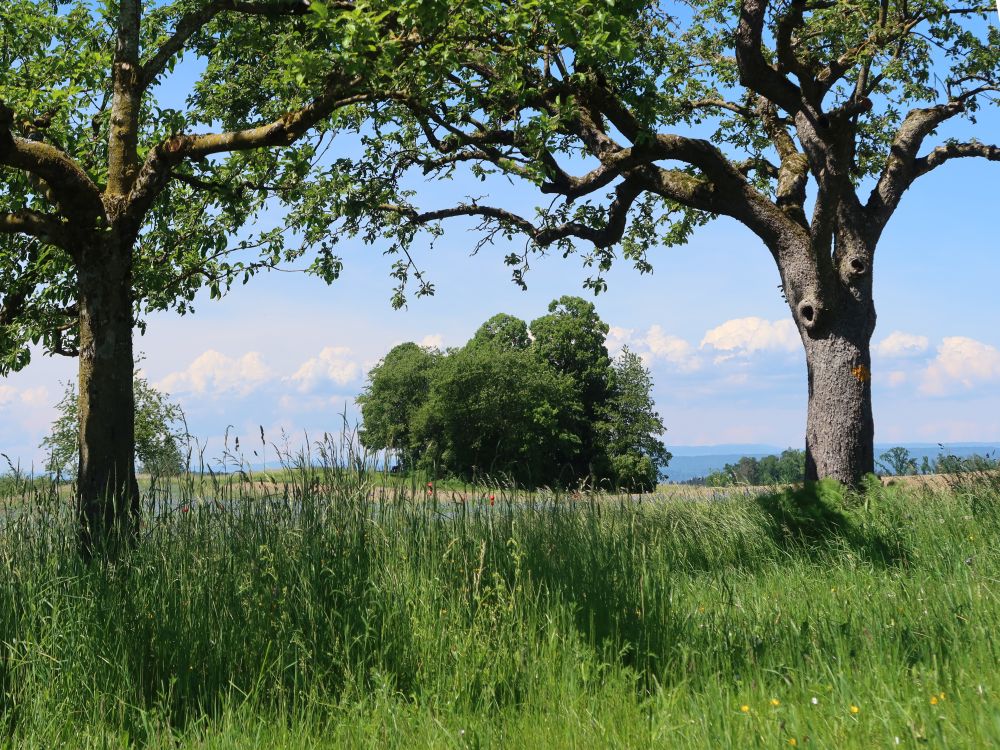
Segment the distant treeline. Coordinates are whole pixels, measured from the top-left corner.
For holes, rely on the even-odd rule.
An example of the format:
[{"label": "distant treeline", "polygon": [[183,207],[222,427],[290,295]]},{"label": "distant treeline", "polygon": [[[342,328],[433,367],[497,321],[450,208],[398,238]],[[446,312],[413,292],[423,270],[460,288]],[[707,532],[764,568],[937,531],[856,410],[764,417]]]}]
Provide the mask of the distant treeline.
[{"label": "distant treeline", "polygon": [[[788,448],[780,454],[761,457],[744,456],[736,463],[725,465],[723,469],[682,483],[691,485],[714,486],[791,484],[803,480],[805,468],[805,451]],[[880,455],[876,463],[880,473],[884,475],[952,474],[1000,469],[1000,458],[975,454],[963,457],[942,453],[933,458],[927,456],[915,457],[905,447],[894,447]]]},{"label": "distant treeline", "polygon": [[1000,469],[1000,459],[993,456],[976,454],[969,456],[961,457],[951,454],[939,453],[935,459],[927,456],[915,457],[905,447],[894,447],[878,456],[878,468],[882,473],[899,476],[923,474],[951,474]]},{"label": "distant treeline", "polygon": [[788,448],[779,455],[770,455],[759,458],[746,455],[734,464],[726,464],[723,469],[711,473],[706,476],[689,480],[683,484],[719,487],[737,485],[759,485],[786,484],[802,481],[805,471],[805,451]]}]

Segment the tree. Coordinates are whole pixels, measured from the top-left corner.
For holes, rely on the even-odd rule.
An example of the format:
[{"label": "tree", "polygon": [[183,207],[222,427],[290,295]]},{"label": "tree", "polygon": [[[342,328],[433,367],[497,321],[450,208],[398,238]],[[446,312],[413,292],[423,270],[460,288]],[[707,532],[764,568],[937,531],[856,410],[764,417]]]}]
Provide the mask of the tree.
[{"label": "tree", "polygon": [[489,475],[506,475],[527,486],[570,483],[576,478],[572,467],[581,447],[581,434],[586,426],[573,379],[556,371],[529,351],[483,347],[464,347],[443,358],[436,371],[427,399],[413,420],[413,441],[424,446],[424,464],[429,469],[433,464],[443,473],[469,479]]},{"label": "tree", "polygon": [[[169,400],[169,395],[159,392],[137,373],[134,377],[136,456],[139,470],[155,476],[172,476],[184,470],[185,460],[184,447],[188,438],[182,408]],[[55,475],[75,477],[79,459],[79,422],[78,399],[75,383],[66,383],[63,397],[57,405],[59,415],[53,423],[50,434],[44,439],[40,447],[47,452],[46,470]]]},{"label": "tree", "polygon": [[[338,128],[356,129],[361,119],[357,106],[372,102],[380,70],[396,73],[423,48],[434,48],[434,28],[446,21],[448,3],[419,1],[353,3],[339,0],[120,0],[96,3],[89,0],[7,0],[0,9],[0,352],[0,374],[27,365],[31,344],[43,343],[48,352],[79,356],[79,436],[78,498],[82,547],[88,555],[99,538],[135,533],[139,497],[134,472],[133,328],[151,308],[189,311],[196,291],[206,286],[216,298],[237,281],[314,251],[311,270],[330,282],[340,272],[324,198],[343,177],[327,151]],[[180,110],[158,99],[182,56],[199,75]],[[252,229],[263,208],[284,207],[286,225],[260,231]]]},{"label": "tree", "polygon": [[420,460],[424,447],[413,438],[413,419],[428,399],[435,370],[441,358],[440,353],[409,342],[395,347],[369,372],[365,389],[357,400],[363,414],[364,426],[360,433],[361,442],[368,447],[400,453],[404,467],[411,467]]},{"label": "tree", "polygon": [[608,398],[610,363],[605,341],[609,328],[599,317],[593,304],[578,297],[564,296],[551,302],[547,314],[531,322],[530,329],[533,336],[533,352],[556,371],[570,377],[575,384],[578,400],[583,410],[584,432],[581,436],[582,448],[573,466],[576,477],[581,478],[604,473],[600,464],[602,458],[595,429],[599,420],[600,407]]},{"label": "tree", "polygon": [[886,472],[898,476],[917,474],[917,466],[916,459],[910,455],[909,451],[905,448],[898,446],[882,453],[879,457],[879,466]]},{"label": "tree", "polygon": [[[442,207],[421,206],[402,188],[382,204],[383,215],[355,220],[354,229],[389,233],[405,242],[417,226],[437,228],[442,220],[463,215],[480,220],[484,238],[527,236],[528,249],[506,256],[520,284],[533,250],[572,251],[574,240],[594,246],[583,261],[597,270],[588,284],[600,292],[619,245],[622,256],[648,272],[647,250],[656,243],[680,244],[711,217],[729,216],[749,228],[769,250],[807,359],[806,478],[831,477],[853,484],[874,468],[870,341],[876,324],[872,285],[876,245],[908,189],[958,158],[1000,159],[998,146],[946,137],[945,130],[963,117],[971,123],[1000,88],[1000,29],[989,25],[996,10],[992,2],[861,0],[848,3],[819,0],[696,0],[676,6],[633,0],[611,4],[594,0],[521,1],[476,10],[481,37],[446,56],[437,85],[409,90],[392,116],[401,123],[392,142],[384,138],[370,156],[448,176],[464,163],[482,178],[495,171],[536,188],[550,201],[532,217],[478,198]],[[458,28],[465,9],[455,9]]]},{"label": "tree", "polygon": [[666,430],[652,400],[652,377],[639,356],[625,348],[612,363],[609,380],[609,396],[600,409],[600,421],[597,425],[598,443],[610,462],[612,478],[618,487],[635,491],[652,491],[659,480],[661,470],[665,469],[671,457],[659,437]]},{"label": "tree", "polygon": [[526,350],[532,343],[527,324],[522,320],[504,313],[499,313],[488,320],[478,329],[467,345],[474,347],[490,347],[513,350]]}]

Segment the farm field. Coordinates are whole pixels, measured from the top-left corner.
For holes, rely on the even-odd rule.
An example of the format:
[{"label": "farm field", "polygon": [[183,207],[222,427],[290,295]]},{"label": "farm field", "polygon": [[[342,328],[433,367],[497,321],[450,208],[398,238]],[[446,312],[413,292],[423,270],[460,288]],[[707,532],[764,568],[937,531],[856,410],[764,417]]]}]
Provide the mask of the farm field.
[{"label": "farm field", "polygon": [[80,561],[65,502],[36,483],[20,498],[16,482],[5,485],[6,516],[0,536],[0,724],[5,746],[168,747],[778,747],[987,747],[1000,742],[1000,675],[998,671],[1000,486],[992,476],[961,478],[944,487],[872,486],[855,496],[826,484],[799,496],[737,492],[718,500],[650,495],[637,499],[499,494],[497,501],[374,500],[356,474],[330,471],[318,484],[304,474],[287,504],[245,482],[210,502],[180,502],[145,522],[142,540],[126,559],[88,567]]}]

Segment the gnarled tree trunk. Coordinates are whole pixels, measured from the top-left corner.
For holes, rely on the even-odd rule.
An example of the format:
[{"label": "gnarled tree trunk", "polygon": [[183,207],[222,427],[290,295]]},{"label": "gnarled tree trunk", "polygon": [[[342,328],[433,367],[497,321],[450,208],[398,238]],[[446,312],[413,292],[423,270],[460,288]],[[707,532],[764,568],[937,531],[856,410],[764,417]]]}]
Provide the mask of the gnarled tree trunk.
[{"label": "gnarled tree trunk", "polygon": [[111,552],[134,537],[138,524],[139,496],[134,465],[133,327],[131,245],[113,236],[89,240],[81,249],[82,261],[79,265],[79,319],[80,323],[79,394],[80,446],[77,501],[81,530],[81,547],[85,557],[90,558],[97,552]]},{"label": "gnarled tree trunk", "polygon": [[856,485],[863,476],[874,471],[874,423],[872,410],[870,341],[875,328],[876,317],[871,285],[872,251],[847,238],[838,238],[840,246],[825,273],[817,268],[817,305],[811,299],[801,303],[796,310],[806,357],[808,377],[808,405],[806,435],[806,461],[805,480],[810,481],[829,477],[848,485]]}]

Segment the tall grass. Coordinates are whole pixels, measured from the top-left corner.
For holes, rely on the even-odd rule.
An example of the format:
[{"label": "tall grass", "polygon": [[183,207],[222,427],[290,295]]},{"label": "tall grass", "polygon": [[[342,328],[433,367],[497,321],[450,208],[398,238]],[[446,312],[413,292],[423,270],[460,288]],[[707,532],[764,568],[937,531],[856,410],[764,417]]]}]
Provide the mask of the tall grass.
[{"label": "tall grass", "polygon": [[303,465],[277,482],[245,472],[199,476],[153,486],[139,545],[116,563],[85,565],[80,561],[65,492],[36,481],[6,479],[0,522],[0,742],[14,747],[359,747],[698,747],[713,746],[914,747],[984,747],[1000,743],[1000,677],[995,633],[1000,632],[1000,485],[985,478],[935,493],[871,486],[862,495],[845,495],[828,486],[811,495],[736,496],[726,500],[584,497],[482,490],[449,497],[446,493],[378,492],[379,477],[339,468],[337,457],[327,454],[318,469]]}]

